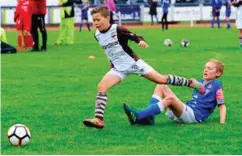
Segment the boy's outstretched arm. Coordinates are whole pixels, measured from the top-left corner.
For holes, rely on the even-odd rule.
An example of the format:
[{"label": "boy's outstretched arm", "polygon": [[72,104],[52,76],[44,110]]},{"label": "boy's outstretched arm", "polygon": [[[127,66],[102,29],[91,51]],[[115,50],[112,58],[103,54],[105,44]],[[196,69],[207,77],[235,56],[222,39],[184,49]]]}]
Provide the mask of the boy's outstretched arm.
[{"label": "boy's outstretched arm", "polygon": [[119,36],[124,39],[121,40],[125,40],[128,41],[126,40],[131,40],[137,43],[139,43],[137,44],[141,47],[147,48],[148,46],[149,45],[145,42],[143,37],[131,32],[126,28],[122,26],[118,26],[117,30],[118,32],[118,36]]},{"label": "boy's outstretched arm", "polygon": [[226,108],[225,104],[221,104],[217,107],[219,107],[220,118],[220,122],[221,124],[225,124],[226,120]]}]

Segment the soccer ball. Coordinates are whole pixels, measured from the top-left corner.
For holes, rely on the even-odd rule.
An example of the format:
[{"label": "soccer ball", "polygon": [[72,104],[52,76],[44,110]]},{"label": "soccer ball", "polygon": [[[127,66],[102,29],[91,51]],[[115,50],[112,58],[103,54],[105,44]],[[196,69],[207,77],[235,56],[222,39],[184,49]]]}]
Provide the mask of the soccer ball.
[{"label": "soccer ball", "polygon": [[189,45],[189,41],[187,40],[182,40],[181,42],[181,46],[184,47],[188,47]]},{"label": "soccer ball", "polygon": [[8,138],[11,145],[18,146],[22,146],[28,144],[29,140],[30,142],[31,135],[29,130],[25,125],[21,124],[16,124],[12,126],[11,126],[8,131]]},{"label": "soccer ball", "polygon": [[171,39],[165,39],[163,43],[165,46],[172,46],[173,43],[172,43]]}]

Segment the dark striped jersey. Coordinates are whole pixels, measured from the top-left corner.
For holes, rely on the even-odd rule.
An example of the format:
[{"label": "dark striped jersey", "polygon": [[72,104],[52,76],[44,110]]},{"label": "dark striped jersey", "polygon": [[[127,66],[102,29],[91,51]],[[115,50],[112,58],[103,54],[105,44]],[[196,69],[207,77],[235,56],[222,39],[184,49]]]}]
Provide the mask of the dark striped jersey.
[{"label": "dark striped jersey", "polygon": [[137,43],[144,40],[143,37],[140,36],[131,32],[127,29],[125,27],[119,26],[116,24],[112,24],[107,30],[103,31],[96,30],[95,37],[96,39],[102,47],[104,49],[105,53],[111,62],[111,68],[115,68],[119,71],[124,71],[126,70],[136,63],[136,61],[140,59],[139,58],[128,45],[128,40],[134,41]]}]

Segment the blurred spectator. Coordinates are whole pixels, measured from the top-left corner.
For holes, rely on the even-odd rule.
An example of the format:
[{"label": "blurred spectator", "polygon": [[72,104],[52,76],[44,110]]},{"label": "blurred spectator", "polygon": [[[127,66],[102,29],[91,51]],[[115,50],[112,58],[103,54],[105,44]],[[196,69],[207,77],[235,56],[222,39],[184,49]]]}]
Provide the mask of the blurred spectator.
[{"label": "blurred spectator", "polygon": [[109,10],[110,14],[110,24],[113,24],[114,23],[113,16],[116,11],[117,11],[115,1],[113,0],[106,0],[106,4]]},{"label": "blurred spectator", "polygon": [[0,26],[0,36],[1,48],[0,49],[1,53],[5,54],[11,52],[12,53],[16,53],[17,52],[16,48],[8,44],[7,41],[6,34],[3,28]]},{"label": "blurred spectator", "polygon": [[162,17],[161,21],[162,25],[162,29],[164,32],[164,29],[168,30],[168,21],[167,20],[168,10],[170,6],[171,1],[169,0],[163,0],[162,7],[163,14]]},{"label": "blurred spectator", "polygon": [[239,30],[239,38],[240,48],[242,51],[242,0],[232,0],[231,3],[233,5],[236,7],[236,25]]},{"label": "blurred spectator", "polygon": [[226,10],[225,11],[226,17],[225,17],[227,28],[228,29],[230,29],[231,25],[230,22],[231,8],[231,1],[229,0],[224,0],[226,1],[225,4]]},{"label": "blurred spectator", "polygon": [[212,8],[212,15],[211,28],[213,28],[214,26],[215,19],[216,20],[218,28],[220,28],[220,18],[219,20],[220,14],[220,10],[222,6],[222,1],[220,0],[212,0],[212,4],[211,2]]},{"label": "blurred spectator", "polygon": [[148,1],[149,5],[150,8],[149,13],[151,17],[151,24],[153,25],[154,24],[153,17],[154,15],[156,19],[157,24],[158,23],[157,12],[157,1],[155,0],[150,0]]},{"label": "blurred spectator", "polygon": [[34,45],[32,51],[39,51],[39,42],[38,27],[42,35],[42,44],[41,51],[44,51],[44,53],[47,49],[47,34],[45,26],[45,22],[46,8],[46,0],[32,0],[32,9],[33,7],[32,16],[32,25],[31,32],[33,37],[34,43]]},{"label": "blurred spectator", "polygon": [[89,7],[88,0],[82,0],[81,11],[81,20],[80,27],[80,31],[82,31],[82,26],[85,20],[88,29],[90,32],[90,26],[88,22],[88,11]]},{"label": "blurred spectator", "polygon": [[[32,36],[30,32],[31,28],[32,8],[30,2],[28,1],[30,0],[17,0],[18,4],[17,5],[16,10],[14,14],[14,22],[16,23],[16,27],[18,35],[18,50],[28,50],[32,49],[33,45],[33,40]],[[24,48],[22,43],[24,40]]]},{"label": "blurred spectator", "polygon": [[55,41],[55,45],[68,44],[66,45],[74,44],[74,5],[73,7],[74,1],[72,0],[59,0],[60,13],[61,18],[60,27],[60,33],[58,38],[56,42]]}]

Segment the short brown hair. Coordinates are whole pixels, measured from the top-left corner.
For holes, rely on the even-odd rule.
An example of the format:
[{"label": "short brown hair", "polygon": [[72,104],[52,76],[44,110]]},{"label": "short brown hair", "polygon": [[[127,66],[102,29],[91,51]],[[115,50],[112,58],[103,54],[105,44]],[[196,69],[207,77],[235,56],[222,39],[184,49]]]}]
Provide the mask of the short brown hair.
[{"label": "short brown hair", "polygon": [[224,63],[223,62],[216,59],[211,59],[206,62],[211,62],[215,64],[216,66],[216,70],[222,73],[221,74],[221,75],[217,77],[217,78],[221,76],[223,74],[224,68]]},{"label": "short brown hair", "polygon": [[92,15],[96,13],[100,13],[103,17],[106,17],[110,15],[109,12],[108,8],[105,6],[98,6],[94,8],[93,8],[91,12],[91,16]]}]

